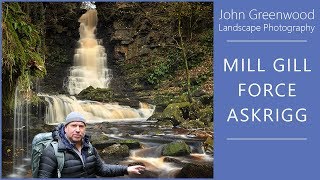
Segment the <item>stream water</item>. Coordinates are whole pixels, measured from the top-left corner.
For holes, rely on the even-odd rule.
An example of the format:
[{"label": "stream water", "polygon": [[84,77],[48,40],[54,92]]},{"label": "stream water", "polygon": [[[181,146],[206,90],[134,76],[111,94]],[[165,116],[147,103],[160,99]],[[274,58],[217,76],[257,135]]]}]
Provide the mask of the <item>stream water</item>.
[{"label": "stream water", "polygon": [[[138,140],[143,148],[135,149],[131,149],[129,157],[106,156],[100,155],[106,163],[113,164],[119,164],[128,165],[132,163],[140,163],[146,165],[146,173],[136,177],[155,178],[173,178],[180,171],[184,164],[188,163],[205,164],[213,164],[213,159],[212,155],[209,155],[204,152],[202,144],[203,140],[193,135],[182,134],[177,130],[173,128],[164,128],[160,129],[155,123],[154,121],[147,121],[144,119],[135,119],[134,121],[130,120],[126,121],[94,123],[88,124],[87,129],[87,133],[94,138],[93,136],[101,136],[101,134],[108,136],[109,140]],[[161,146],[177,140],[182,140],[188,144],[191,149],[191,154],[187,156],[171,157],[166,157],[161,155]],[[28,154],[21,154],[20,158],[15,158],[20,159],[14,165],[14,172],[7,177],[20,178],[31,177],[30,170],[31,172],[30,157]],[[29,150],[31,145],[26,145]]]},{"label": "stream water", "polygon": [[[114,159],[106,157],[104,160],[109,163],[118,163],[126,165],[133,163],[140,163],[146,166],[146,173],[137,177],[166,178],[173,178],[181,169],[186,163],[205,164],[213,164],[213,156],[205,153],[202,144],[203,140],[193,135],[183,134],[179,133],[178,129],[170,128],[159,128],[153,121],[141,121],[127,122],[115,122],[109,123],[105,134],[111,139],[129,139],[138,140],[142,144],[143,148],[130,150],[130,156],[123,158],[119,163],[119,159]],[[161,153],[163,145],[178,140],[182,140],[188,144],[191,149],[191,154],[187,156],[169,157],[162,156]]]}]

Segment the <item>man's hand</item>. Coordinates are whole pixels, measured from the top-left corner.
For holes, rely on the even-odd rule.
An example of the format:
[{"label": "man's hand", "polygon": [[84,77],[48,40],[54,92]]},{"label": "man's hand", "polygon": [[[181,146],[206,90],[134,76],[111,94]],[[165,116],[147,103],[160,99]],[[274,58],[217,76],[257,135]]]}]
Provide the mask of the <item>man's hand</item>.
[{"label": "man's hand", "polygon": [[141,171],[142,173],[145,169],[145,166],[137,165],[133,165],[135,166],[129,166],[127,169],[129,175],[132,174],[141,174]]}]

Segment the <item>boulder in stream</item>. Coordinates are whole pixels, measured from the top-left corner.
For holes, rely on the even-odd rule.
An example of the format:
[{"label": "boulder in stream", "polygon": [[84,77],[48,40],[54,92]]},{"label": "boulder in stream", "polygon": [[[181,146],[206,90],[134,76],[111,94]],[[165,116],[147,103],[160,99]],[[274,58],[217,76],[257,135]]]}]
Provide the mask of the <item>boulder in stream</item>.
[{"label": "boulder in stream", "polygon": [[213,178],[213,164],[199,164],[187,163],[176,176],[176,178]]},{"label": "boulder in stream", "polygon": [[91,135],[91,143],[94,147],[98,149],[101,149],[107,146],[104,144],[106,143],[109,141],[109,137],[107,135],[99,133],[95,133]]},{"label": "boulder in stream", "polygon": [[111,146],[117,144],[124,145],[128,147],[130,149],[137,149],[141,148],[141,145],[139,141],[138,140],[128,139],[124,139],[122,140],[110,140],[104,143],[104,146]]},{"label": "boulder in stream", "polygon": [[128,157],[129,155],[129,147],[125,145],[115,144],[113,145],[108,147],[102,150],[101,155],[102,153],[102,157],[104,155],[116,157]]},{"label": "boulder in stream", "polygon": [[163,156],[181,156],[190,155],[191,151],[190,147],[183,141],[177,141],[166,144],[163,146],[162,153]]}]

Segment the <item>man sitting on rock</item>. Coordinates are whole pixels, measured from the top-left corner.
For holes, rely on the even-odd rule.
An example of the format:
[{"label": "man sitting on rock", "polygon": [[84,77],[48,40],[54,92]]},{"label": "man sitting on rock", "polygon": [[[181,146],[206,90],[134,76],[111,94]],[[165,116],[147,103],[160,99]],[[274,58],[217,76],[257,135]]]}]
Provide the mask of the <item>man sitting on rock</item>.
[{"label": "man sitting on rock", "polygon": [[[145,170],[145,167],[140,165],[130,166],[115,165],[105,164],[100,157],[96,149],[91,145],[89,141],[89,137],[85,135],[86,127],[86,121],[84,117],[80,113],[76,112],[72,112],[66,116],[64,125],[62,124],[55,128],[53,135],[54,140],[58,140],[58,151],[64,151],[64,164],[63,168],[61,172],[61,178],[91,178],[99,176],[106,177],[122,176],[126,174],[140,174],[140,172]],[[43,153],[40,158],[38,178],[58,178],[58,164],[54,149],[52,145],[50,145],[45,149],[44,148]]]}]

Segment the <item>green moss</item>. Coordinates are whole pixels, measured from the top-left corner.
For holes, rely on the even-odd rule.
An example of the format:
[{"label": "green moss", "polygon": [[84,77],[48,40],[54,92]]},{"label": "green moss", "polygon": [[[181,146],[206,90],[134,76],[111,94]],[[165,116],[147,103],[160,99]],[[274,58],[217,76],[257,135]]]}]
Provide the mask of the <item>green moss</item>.
[{"label": "green moss", "polygon": [[14,98],[13,99],[16,86],[19,85],[22,91],[30,91],[31,83],[34,78],[38,77],[42,77],[47,73],[44,64],[44,51],[43,35],[41,32],[44,27],[40,25],[45,21],[41,20],[37,23],[30,17],[30,13],[23,11],[24,4],[16,2],[7,2],[2,4],[2,11],[3,15],[2,28],[3,35],[2,40],[2,76],[6,77],[3,83],[3,114],[9,114],[13,112]]},{"label": "green moss", "polygon": [[96,88],[96,89],[91,86],[88,87],[80,92],[76,97],[80,99],[84,99],[97,101],[104,102],[112,102],[114,94],[112,90],[103,88]]},{"label": "green moss", "polygon": [[202,122],[197,120],[192,120],[190,121],[186,121],[181,123],[180,126],[187,129],[191,129],[202,128],[206,127],[204,126],[206,125]]},{"label": "green moss", "polygon": [[173,127],[173,123],[172,125],[171,121],[167,120],[161,120],[163,121],[158,121],[157,124],[157,126],[161,128],[166,127]]},{"label": "green moss", "polygon": [[128,146],[127,147],[130,149],[134,149],[141,148],[141,146],[140,141],[131,139],[126,139],[124,140],[111,140],[104,144],[112,145],[117,144]]},{"label": "green moss", "polygon": [[200,115],[199,120],[203,122],[207,125],[209,125],[209,123],[213,121],[213,111],[212,107],[207,107],[205,108],[200,110],[199,115],[199,117]]},{"label": "green moss", "polygon": [[214,142],[212,137],[208,137],[204,143],[203,144],[204,150],[209,153],[213,153],[213,150]]},{"label": "green moss", "polygon": [[124,140],[120,140],[116,142],[123,143],[140,143],[138,140],[128,139]]},{"label": "green moss", "polygon": [[162,155],[167,156],[180,156],[189,155],[191,152],[190,147],[183,141],[175,141],[177,142],[172,142],[168,144],[165,145],[162,152]]},{"label": "green moss", "polygon": [[162,117],[163,118],[167,118],[176,120],[179,123],[184,122],[182,121],[186,120],[184,119],[189,117],[189,113],[190,103],[188,102],[183,102],[179,103],[173,103],[168,105],[163,112]]},{"label": "green moss", "polygon": [[204,164],[196,163],[198,164],[191,163],[187,163],[181,170],[177,175],[176,178],[208,178],[212,179],[213,177],[213,165],[211,164]]},{"label": "green moss", "polygon": [[174,99],[174,102],[178,102],[176,103],[181,102],[187,102],[188,100],[187,94],[185,94],[187,93],[183,94]]},{"label": "green moss", "polygon": [[91,143],[94,144],[101,144],[99,143],[104,142],[108,140],[109,140],[108,136],[104,135],[101,135],[97,136],[92,136],[91,139]]}]

